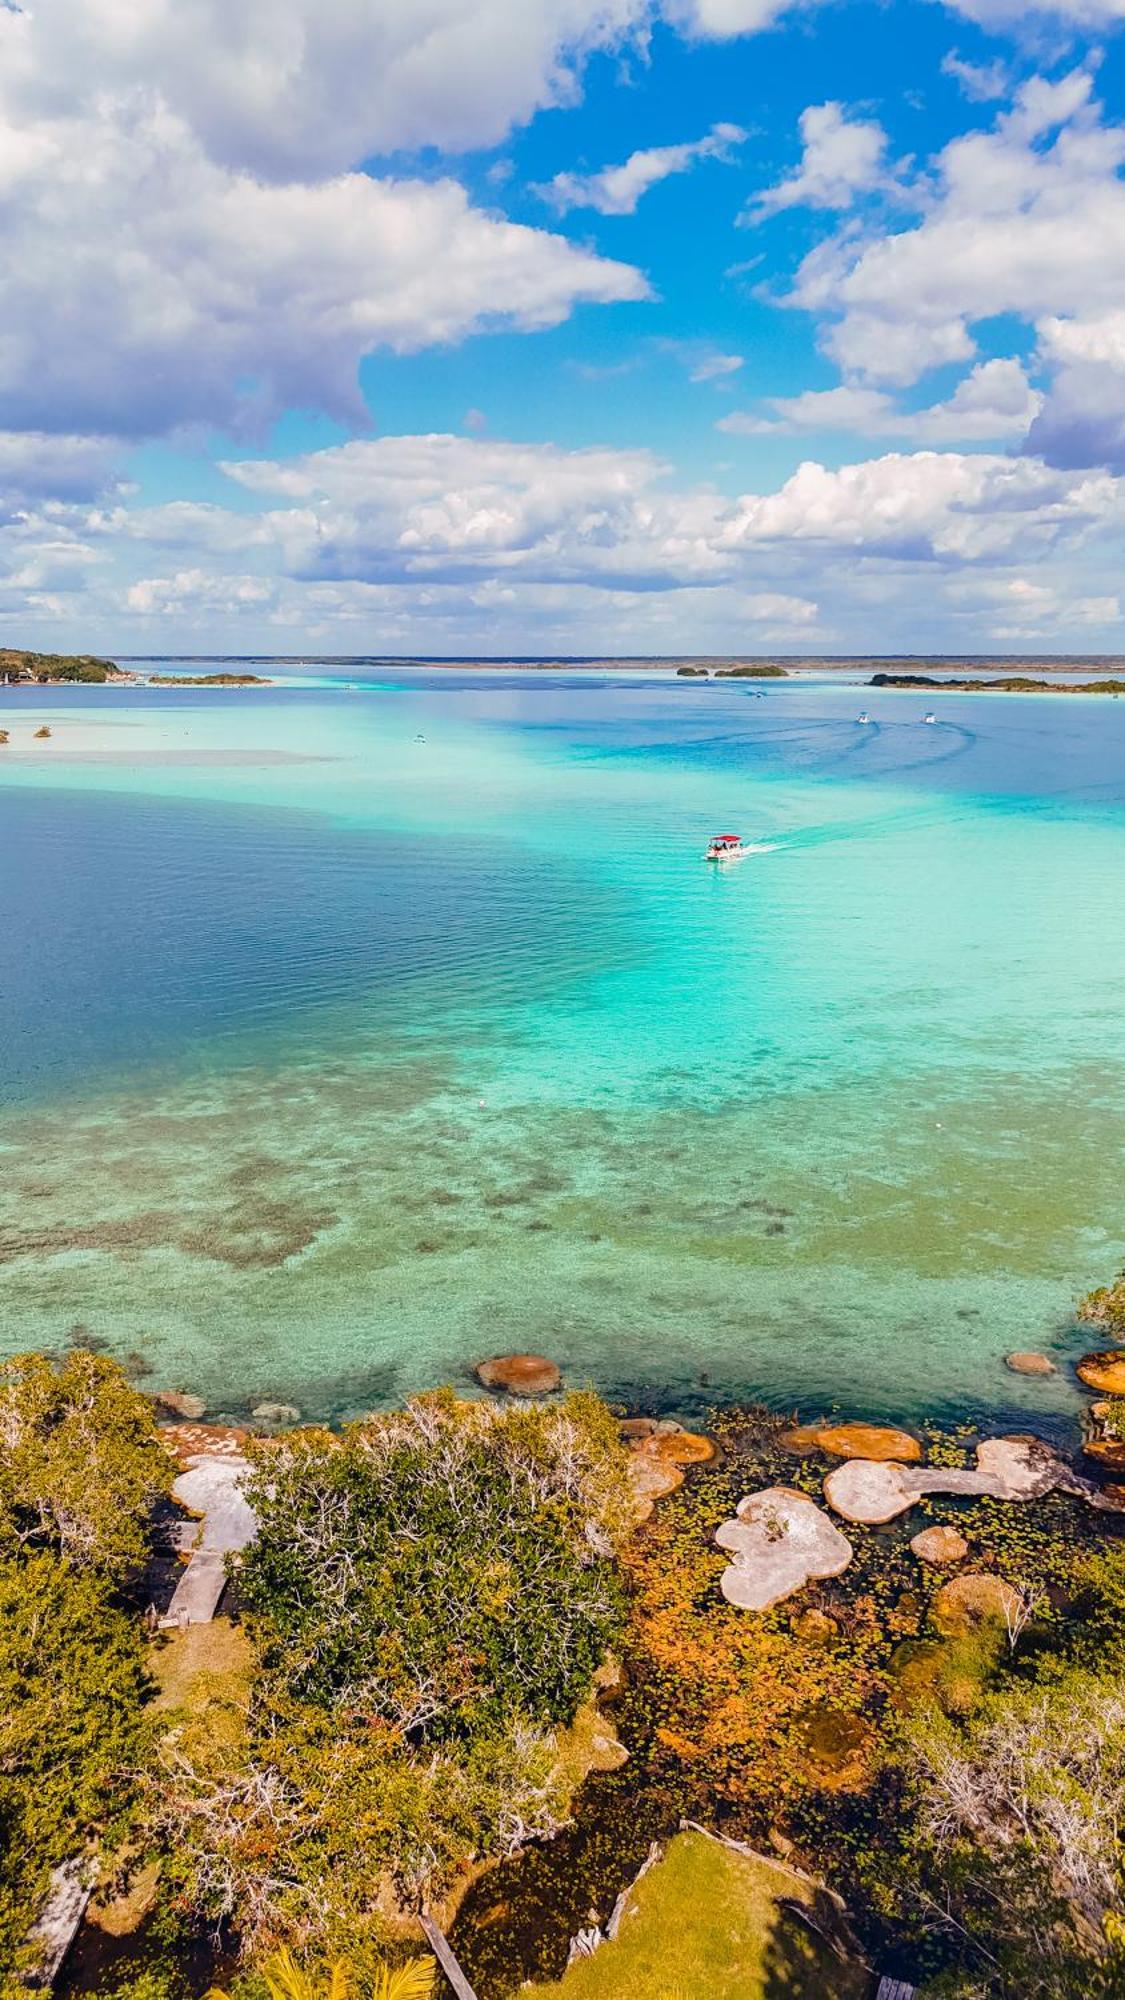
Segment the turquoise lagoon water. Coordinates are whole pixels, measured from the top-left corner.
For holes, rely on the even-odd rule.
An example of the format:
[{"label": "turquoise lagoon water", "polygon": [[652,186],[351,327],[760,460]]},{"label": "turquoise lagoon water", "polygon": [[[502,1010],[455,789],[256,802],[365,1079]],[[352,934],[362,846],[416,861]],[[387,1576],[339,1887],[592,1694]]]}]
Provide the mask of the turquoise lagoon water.
[{"label": "turquoise lagoon water", "polygon": [[[654,673],[492,672],[383,666],[262,690],[0,690],[11,743],[0,765],[0,992],[5,1030],[0,1145],[0,1340],[5,1351],[100,1340],[152,1384],[192,1387],[231,1416],[265,1395],[336,1417],[451,1379],[483,1353],[532,1346],[614,1395],[654,1409],[757,1395],[781,1406],[1067,1422],[1079,1405],[1066,1370],[1049,1383],[1012,1378],[1001,1358],[1014,1345],[1080,1351],[1072,1305],[1125,1256],[1122,1143],[1125,1132],[1125,704],[1094,698],[934,695],[939,722],[923,726],[924,697],[808,677],[773,684],[693,683]],[[701,863],[706,835],[731,827],[761,850],[722,874]]]}]

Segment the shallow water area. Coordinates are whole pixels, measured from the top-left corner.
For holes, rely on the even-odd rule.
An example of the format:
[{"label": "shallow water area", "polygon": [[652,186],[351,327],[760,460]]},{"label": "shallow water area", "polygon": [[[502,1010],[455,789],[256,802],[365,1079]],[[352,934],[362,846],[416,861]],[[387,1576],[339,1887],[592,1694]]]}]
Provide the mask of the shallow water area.
[{"label": "shallow water area", "polygon": [[[723,1397],[1062,1424],[1080,1405],[1065,1370],[1045,1382],[1008,1375],[1001,1358],[1013,1346],[1080,1352],[1072,1303],[1122,1259],[1120,1183],[1125,1077],[1118,999],[1125,970],[1125,706],[1090,696],[940,695],[936,725],[922,725],[925,696],[822,679],[704,684],[649,672],[491,672],[383,665],[247,689],[0,690],[3,887],[0,981],[6,1015],[0,1237],[5,1349],[101,1340],[151,1382],[195,1388],[230,1415],[267,1394],[337,1417],[464,1372],[482,1352],[532,1346],[632,1403],[692,1408]],[[701,861],[708,834],[731,826],[762,850],[721,871]]]}]

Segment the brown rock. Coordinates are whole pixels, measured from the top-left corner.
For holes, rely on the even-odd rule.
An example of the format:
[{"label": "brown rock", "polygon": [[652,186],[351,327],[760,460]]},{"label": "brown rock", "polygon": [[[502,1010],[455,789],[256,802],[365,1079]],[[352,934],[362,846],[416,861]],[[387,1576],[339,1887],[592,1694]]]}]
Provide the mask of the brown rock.
[{"label": "brown rock", "polygon": [[812,1607],[795,1618],[791,1628],[795,1636],[812,1644],[825,1644],[837,1635],[839,1627],[836,1620],[818,1608]]},{"label": "brown rock", "polygon": [[1083,1443],[1083,1454],[1105,1473],[1125,1475],[1125,1439],[1106,1437],[1089,1437]]},{"label": "brown rock", "polygon": [[1049,1376],[1058,1372],[1055,1363],[1045,1354],[1035,1351],[1017,1351],[1005,1355],[1005,1366],[1013,1372],[1027,1376]]},{"label": "brown rock", "polygon": [[160,1429],[160,1440],[172,1457],[185,1467],[195,1464],[200,1457],[242,1460],[244,1456],[248,1433],[244,1427],[184,1422],[169,1425]]},{"label": "brown rock", "polygon": [[931,1618],[936,1627],[946,1636],[965,1636],[982,1624],[1005,1624],[1021,1605],[1020,1593],[998,1575],[983,1573],[970,1573],[956,1577],[940,1589],[931,1605]]},{"label": "brown rock", "polygon": [[684,1474],[681,1468],[663,1459],[635,1449],[628,1456],[627,1471],[635,1505],[635,1517],[638,1523],[647,1520],[653,1513],[656,1502],[683,1484]]},{"label": "brown rock", "polygon": [[622,1420],[619,1426],[621,1436],[627,1440],[641,1439],[651,1437],[656,1429],[655,1421],[648,1417],[639,1416]]},{"label": "brown rock", "polygon": [[969,1542],[955,1529],[946,1525],[935,1525],[916,1534],[910,1542],[911,1551],[922,1561],[932,1566],[944,1566],[960,1562],[968,1554]]},{"label": "brown rock", "polygon": [[474,1373],[485,1388],[503,1390],[516,1396],[536,1396],[548,1394],[558,1389],[561,1381],[561,1372],[557,1365],[545,1357],[533,1354],[522,1353],[495,1357],[477,1364]]},{"label": "brown rock", "polygon": [[1086,1356],[1078,1363],[1076,1372],[1083,1383],[1103,1395],[1114,1396],[1125,1395],[1125,1347],[1094,1352]]},{"label": "brown rock", "polygon": [[673,1465],[688,1465],[708,1462],[716,1456],[716,1447],[711,1439],[679,1429],[676,1433],[655,1434],[634,1444],[632,1450]]},{"label": "brown rock", "polygon": [[191,1422],[197,1422],[205,1416],[207,1407],[205,1400],[197,1395],[182,1391],[160,1390],[154,1393],[153,1398],[157,1405],[180,1419]]},{"label": "brown rock", "polygon": [[819,1424],[795,1427],[782,1435],[781,1443],[796,1451],[818,1450],[844,1459],[859,1459],[876,1462],[891,1461],[905,1463],[919,1461],[922,1456],[922,1447],[918,1440],[902,1429],[857,1421],[837,1424]]}]

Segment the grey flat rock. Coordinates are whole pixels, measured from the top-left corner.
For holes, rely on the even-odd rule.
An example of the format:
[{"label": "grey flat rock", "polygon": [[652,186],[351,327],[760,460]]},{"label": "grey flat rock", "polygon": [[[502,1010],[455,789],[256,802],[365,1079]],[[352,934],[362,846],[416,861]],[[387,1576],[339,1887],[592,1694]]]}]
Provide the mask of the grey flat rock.
[{"label": "grey flat rock", "polygon": [[1050,1446],[1035,1437],[1015,1437],[984,1440],[976,1449],[976,1470],[919,1467],[854,1459],[834,1469],[824,1480],[825,1496],[835,1511],[848,1521],[870,1525],[884,1524],[905,1512],[926,1494],[992,1497],[1015,1502],[1030,1501],[1057,1489],[1079,1496],[1097,1508],[1117,1511],[1117,1503],[1092,1481],[1075,1472]]},{"label": "grey flat rock", "polygon": [[811,1579],[840,1575],[852,1558],[852,1546],[820,1507],[806,1495],[788,1487],[771,1487],[739,1501],[736,1519],[721,1523],[715,1535],[716,1544],[734,1556],[719,1582],[725,1601],[743,1609],[764,1610],[794,1594]]}]

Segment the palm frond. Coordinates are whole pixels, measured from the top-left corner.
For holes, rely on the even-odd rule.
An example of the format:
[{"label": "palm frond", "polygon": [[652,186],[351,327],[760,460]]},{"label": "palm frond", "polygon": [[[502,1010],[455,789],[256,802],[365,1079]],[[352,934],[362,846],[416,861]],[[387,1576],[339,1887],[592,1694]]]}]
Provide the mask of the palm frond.
[{"label": "palm frond", "polygon": [[436,1967],[433,1958],[413,1958],[394,1970],[384,1966],[378,1981],[372,1990],[371,2000],[429,2000],[433,1992]]}]

